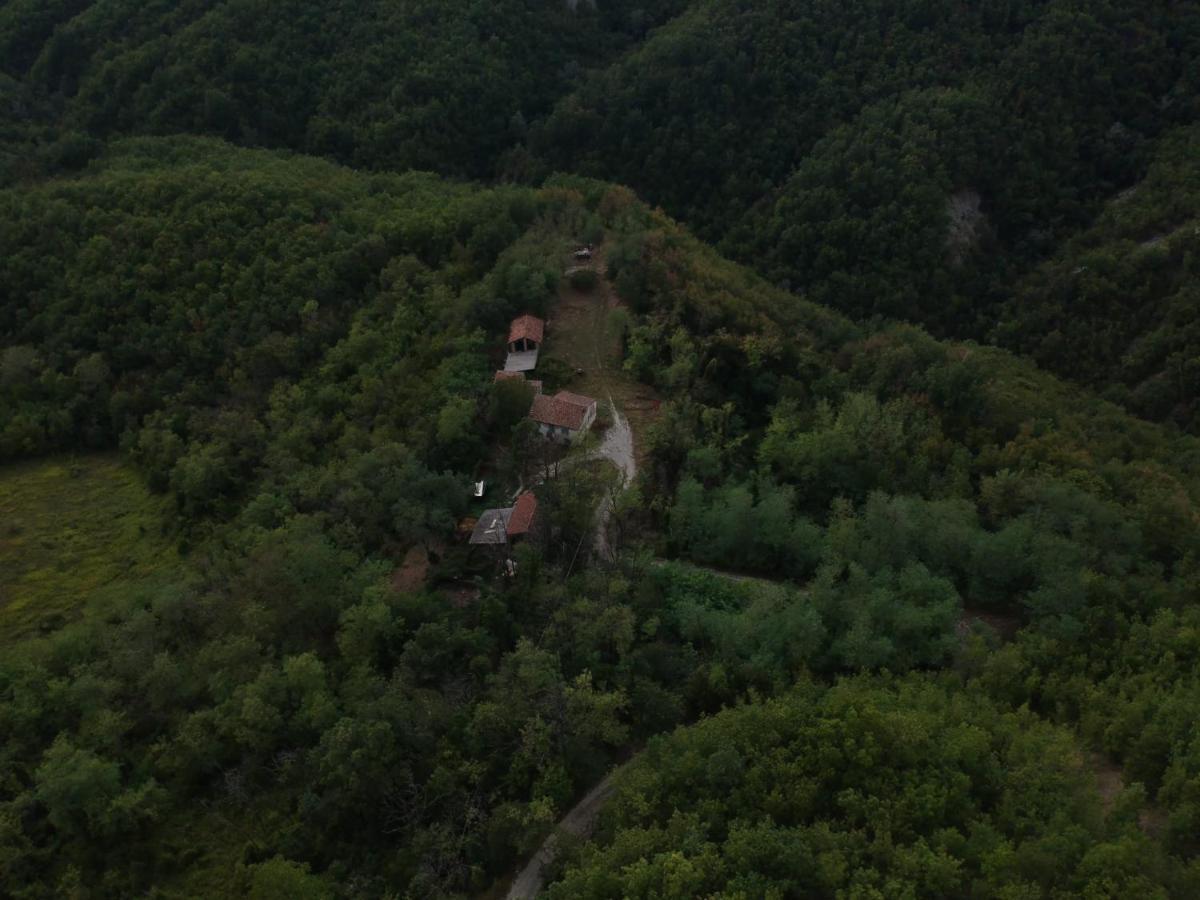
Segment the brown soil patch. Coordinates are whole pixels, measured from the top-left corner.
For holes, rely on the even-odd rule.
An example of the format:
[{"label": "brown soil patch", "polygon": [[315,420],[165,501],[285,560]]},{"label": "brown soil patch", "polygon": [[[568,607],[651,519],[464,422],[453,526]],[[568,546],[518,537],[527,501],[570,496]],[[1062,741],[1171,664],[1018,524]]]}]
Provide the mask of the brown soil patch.
[{"label": "brown soil patch", "polygon": [[425,584],[430,566],[429,555],[423,546],[415,546],[408,551],[398,569],[392,575],[392,585],[396,590],[408,593],[420,590]]}]

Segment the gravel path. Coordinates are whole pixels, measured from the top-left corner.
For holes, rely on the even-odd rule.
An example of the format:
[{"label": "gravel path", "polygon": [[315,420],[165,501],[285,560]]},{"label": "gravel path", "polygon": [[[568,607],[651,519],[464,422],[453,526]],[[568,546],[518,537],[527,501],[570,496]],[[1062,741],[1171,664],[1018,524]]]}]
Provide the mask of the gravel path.
[{"label": "gravel path", "polygon": [[614,771],[604,779],[559,822],[554,833],[550,835],[518,875],[506,896],[507,900],[533,900],[544,885],[543,869],[556,858],[558,835],[562,832],[578,837],[587,837],[590,833],[596,818],[614,789]]},{"label": "gravel path", "polygon": [[[622,415],[610,395],[609,400],[613,421],[595,452],[596,456],[610,460],[621,472],[622,486],[627,487],[633,483],[637,473],[632,430],[627,419]],[[597,508],[596,531],[594,542],[594,550],[601,559],[612,560],[613,556],[609,541],[608,526],[614,498],[611,494],[605,494]]]},{"label": "gravel path", "polygon": [[608,399],[613,419],[612,423],[605,433],[596,453],[599,457],[608,459],[614,463],[621,472],[626,485],[632,484],[636,477],[637,469],[634,453],[634,442],[633,433],[628,420],[623,416],[610,395]]}]

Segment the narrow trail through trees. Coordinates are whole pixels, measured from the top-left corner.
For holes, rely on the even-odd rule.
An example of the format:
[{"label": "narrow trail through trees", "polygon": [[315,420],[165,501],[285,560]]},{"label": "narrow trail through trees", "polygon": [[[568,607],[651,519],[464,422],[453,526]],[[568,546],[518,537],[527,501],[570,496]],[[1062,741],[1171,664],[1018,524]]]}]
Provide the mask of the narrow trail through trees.
[{"label": "narrow trail through trees", "polygon": [[533,900],[544,885],[544,868],[556,859],[561,833],[583,839],[589,836],[598,815],[613,792],[618,769],[604,778],[560,821],[556,828],[517,876],[506,896],[507,900]]}]

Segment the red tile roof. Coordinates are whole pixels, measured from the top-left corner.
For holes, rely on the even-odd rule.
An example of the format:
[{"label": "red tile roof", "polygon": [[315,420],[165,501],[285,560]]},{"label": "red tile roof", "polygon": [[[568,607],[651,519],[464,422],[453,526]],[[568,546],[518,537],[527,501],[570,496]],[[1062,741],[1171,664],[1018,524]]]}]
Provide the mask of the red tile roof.
[{"label": "red tile roof", "polygon": [[508,344],[524,339],[530,340],[540,344],[543,339],[545,323],[539,318],[527,314],[514,319],[511,324],[508,339]]},{"label": "red tile roof", "polygon": [[566,391],[559,391],[555,396],[556,399],[581,407],[585,410],[596,402],[594,399]]},{"label": "red tile roof", "polygon": [[583,396],[561,391],[552,397],[541,395],[535,396],[529,415],[536,422],[577,430],[581,428],[588,410],[596,401]]},{"label": "red tile roof", "polygon": [[537,500],[534,494],[530,492],[525,492],[518,497],[507,525],[507,533],[510,537],[524,535],[530,531],[537,509]]}]

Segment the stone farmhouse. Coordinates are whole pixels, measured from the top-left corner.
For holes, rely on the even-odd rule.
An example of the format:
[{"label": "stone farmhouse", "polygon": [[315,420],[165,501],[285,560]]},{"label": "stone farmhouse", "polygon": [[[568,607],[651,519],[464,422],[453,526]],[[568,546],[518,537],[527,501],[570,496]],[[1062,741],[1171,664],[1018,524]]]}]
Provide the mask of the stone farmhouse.
[{"label": "stone farmhouse", "polygon": [[596,418],[597,404],[594,399],[564,391],[560,391],[552,397],[541,393],[534,397],[529,417],[538,424],[540,433],[546,438],[565,443],[574,442],[587,432]]}]

